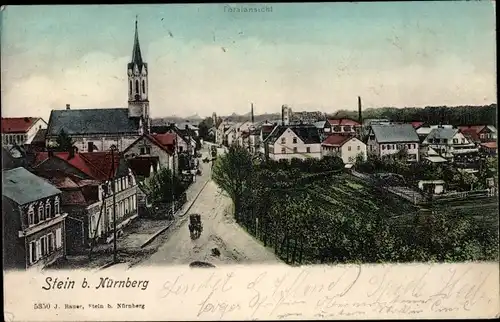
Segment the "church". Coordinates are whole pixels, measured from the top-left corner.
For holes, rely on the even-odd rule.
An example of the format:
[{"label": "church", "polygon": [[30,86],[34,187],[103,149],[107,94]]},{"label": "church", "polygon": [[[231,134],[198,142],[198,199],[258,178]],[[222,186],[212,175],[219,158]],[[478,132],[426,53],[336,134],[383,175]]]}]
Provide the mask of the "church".
[{"label": "church", "polygon": [[63,131],[72,139],[76,148],[81,152],[106,151],[114,147],[122,151],[144,134],[149,134],[151,122],[149,111],[148,88],[148,64],[143,60],[140,47],[137,23],[137,18],[135,24],[135,34],[131,62],[127,64],[128,86],[128,108],[73,109],[68,103],[66,109],[52,110],[47,128],[46,141],[46,147],[54,146],[59,135]]}]

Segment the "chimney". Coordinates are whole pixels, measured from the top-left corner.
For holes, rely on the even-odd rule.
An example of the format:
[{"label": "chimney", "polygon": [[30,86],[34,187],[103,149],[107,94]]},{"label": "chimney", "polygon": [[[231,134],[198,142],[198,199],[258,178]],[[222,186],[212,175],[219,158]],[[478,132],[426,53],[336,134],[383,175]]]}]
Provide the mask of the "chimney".
[{"label": "chimney", "polygon": [[254,122],[254,112],[253,103],[251,103],[251,121],[253,125]]},{"label": "chimney", "polygon": [[75,148],[76,147],[72,146],[70,147],[68,152],[69,152],[68,160],[72,159],[73,157],[74,159],[75,153]]},{"label": "chimney", "polygon": [[70,104],[66,104],[66,110],[70,110]]},{"label": "chimney", "polygon": [[361,98],[362,97],[358,96],[358,121],[361,125],[362,123],[362,107]]}]

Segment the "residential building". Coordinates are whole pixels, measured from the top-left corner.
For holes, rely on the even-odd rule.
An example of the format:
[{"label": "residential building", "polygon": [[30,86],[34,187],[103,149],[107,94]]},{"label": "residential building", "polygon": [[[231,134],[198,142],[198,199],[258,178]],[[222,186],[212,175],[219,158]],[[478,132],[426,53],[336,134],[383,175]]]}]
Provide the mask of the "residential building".
[{"label": "residential building", "polygon": [[9,147],[16,144],[19,145],[29,144],[33,139],[36,135],[39,130],[47,128],[47,124],[42,118],[36,117],[18,117],[6,118],[2,117],[1,122],[2,144]]},{"label": "residential building", "polygon": [[441,128],[446,128],[451,129],[454,127],[451,125],[446,124],[438,125],[434,125],[426,124],[424,123],[417,128],[413,127],[416,129],[416,132],[419,137],[421,144],[425,139],[434,129]]},{"label": "residential building", "polygon": [[216,143],[220,145],[227,145],[227,138],[225,135],[226,131],[234,125],[236,123],[225,120],[221,122],[217,128],[216,135]]},{"label": "residential building", "polygon": [[480,150],[487,154],[488,155],[494,156],[497,155],[497,142],[493,141],[494,142],[489,142],[481,143],[480,148]]},{"label": "residential building", "polygon": [[438,153],[442,157],[448,159],[453,159],[455,155],[474,153],[478,152],[476,145],[463,135],[459,129],[447,127],[440,127],[432,129],[432,130],[422,143],[422,146],[428,146]]},{"label": "residential building", "polygon": [[153,157],[158,158],[159,163],[159,167],[170,169],[177,174],[178,159],[177,161],[178,156],[176,146],[177,134],[171,133],[166,133],[164,134],[144,134],[135,141],[124,150],[123,154],[127,160],[136,158]]},{"label": "residential building", "polygon": [[390,125],[392,122],[388,119],[384,119],[365,119],[363,120],[362,129],[362,134],[364,135],[368,135],[371,129],[371,126],[374,125]]},{"label": "residential building", "polygon": [[338,156],[343,159],[344,164],[354,164],[356,161],[356,157],[361,156],[365,161],[367,157],[367,153],[366,144],[357,138],[353,136],[344,135],[340,134],[331,134],[321,143],[323,156],[332,155]]},{"label": "residential building", "polygon": [[42,178],[38,177],[24,168],[20,167],[3,172],[2,206],[3,224],[3,250],[4,268],[11,269],[27,269],[36,267],[43,268],[66,256],[65,227],[67,215],[62,213],[60,204],[61,196],[61,191]]},{"label": "residential building", "polygon": [[361,129],[361,125],[356,121],[348,119],[331,119],[327,121],[326,126],[324,130],[325,134],[333,133],[334,134],[355,135],[360,133]]},{"label": "residential building", "polygon": [[182,131],[187,130],[189,130],[191,135],[191,136],[198,137],[199,135],[199,127],[193,124],[188,121],[184,122],[175,124],[176,128]]},{"label": "residential building", "polygon": [[127,64],[128,108],[81,109],[72,109],[68,103],[65,110],[52,110],[50,117],[46,137],[46,146],[53,146],[62,130],[69,135],[80,152],[107,151],[115,147],[121,152],[144,133],[150,133],[150,121],[148,93],[149,88],[148,77],[149,72],[148,65],[142,57],[136,20],[135,27],[135,35],[131,62]]},{"label": "residential building", "polygon": [[132,158],[127,160],[129,169],[131,170],[135,177],[137,182],[142,182],[147,178],[155,174],[160,168],[159,163],[160,165],[159,157],[155,156],[137,156],[139,157]]},{"label": "residential building", "polygon": [[492,142],[497,140],[497,128],[491,125],[466,125],[464,126],[459,126],[458,128],[460,129],[462,133],[466,133],[472,135],[473,139],[477,138],[480,142]]},{"label": "residential building", "polygon": [[371,125],[367,144],[367,153],[376,155],[379,157],[387,157],[404,151],[407,159],[407,161],[419,161],[419,145],[420,141],[415,130],[411,124],[389,124],[387,125]]},{"label": "residential building", "polygon": [[[115,218],[118,231],[132,220],[137,217],[137,185],[133,173],[129,169],[125,158],[119,153],[105,152],[79,153],[73,152],[38,153],[36,163],[33,168],[38,175],[48,179],[62,191],[61,204],[64,210],[68,213],[67,226],[69,250],[76,251],[87,248],[93,242],[109,242],[113,235]],[[113,191],[116,196],[113,201]],[[112,213],[115,208],[115,216]]]},{"label": "residential building", "polygon": [[275,127],[273,131],[266,139],[263,144],[267,145],[267,152],[270,159],[275,160],[299,158],[301,159],[310,158],[321,159],[321,138],[317,129],[314,125],[294,125],[288,126],[280,125]]}]

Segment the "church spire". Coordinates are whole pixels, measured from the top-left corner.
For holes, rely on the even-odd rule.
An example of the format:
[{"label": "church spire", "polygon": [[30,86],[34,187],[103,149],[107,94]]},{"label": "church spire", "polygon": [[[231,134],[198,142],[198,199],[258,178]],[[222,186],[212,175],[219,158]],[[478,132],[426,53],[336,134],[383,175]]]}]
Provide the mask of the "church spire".
[{"label": "church spire", "polygon": [[140,67],[143,63],[140,47],[139,41],[138,30],[138,25],[137,16],[136,14],[135,27],[135,35],[133,48],[132,59],[132,63],[136,64]]}]

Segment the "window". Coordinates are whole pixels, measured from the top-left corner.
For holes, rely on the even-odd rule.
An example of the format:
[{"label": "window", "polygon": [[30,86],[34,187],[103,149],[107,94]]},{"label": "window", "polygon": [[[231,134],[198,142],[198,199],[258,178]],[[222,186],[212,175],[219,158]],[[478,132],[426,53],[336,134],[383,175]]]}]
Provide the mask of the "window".
[{"label": "window", "polygon": [[286,153],[286,148],[281,148],[281,153],[284,154]]},{"label": "window", "polygon": [[359,152],[361,149],[361,148],[358,144],[357,149]]},{"label": "window", "polygon": [[448,139],[443,139],[443,143],[446,144],[448,143]]},{"label": "window", "polygon": [[41,257],[41,241],[40,239],[36,241],[36,260],[39,260]]},{"label": "window", "polygon": [[37,243],[33,241],[29,243],[29,256],[30,264],[31,264],[37,261],[36,244]]},{"label": "window", "polygon": [[454,138],[453,141],[454,144],[457,144],[458,143],[458,139]]},{"label": "window", "polygon": [[466,139],[464,138],[462,138],[462,143],[465,143],[466,141]]},{"label": "window", "polygon": [[57,228],[56,233],[55,243],[56,245],[56,249],[58,249],[62,247],[62,230],[61,228]]},{"label": "window", "polygon": [[54,235],[53,233],[49,233],[48,236],[48,251],[50,255],[55,249],[55,242]]},{"label": "window", "polygon": [[348,146],[348,151],[351,151],[351,146]]},{"label": "window", "polygon": [[35,217],[33,205],[30,205],[28,209],[28,226],[30,226],[35,224]]},{"label": "window", "polygon": [[179,146],[179,152],[183,152],[183,146]]},{"label": "window", "polygon": [[47,255],[48,253],[48,249],[47,236],[42,236],[40,240],[41,240],[41,255],[42,257]]},{"label": "window", "polygon": [[296,144],[297,143],[297,139],[295,136],[293,139],[293,143]]},{"label": "window", "polygon": [[145,88],[145,80],[142,80],[142,91],[144,95],[146,93]]},{"label": "window", "polygon": [[87,151],[89,152],[93,152],[94,148],[93,150],[94,145],[93,142],[87,142]]},{"label": "window", "polygon": [[139,94],[139,82],[137,79],[135,82],[135,90],[136,94]]},{"label": "window", "polygon": [[307,147],[306,149],[306,153],[310,153],[311,151],[310,152],[310,147]]},{"label": "window", "polygon": [[386,146],[382,144],[381,147],[382,150],[385,150]]},{"label": "window", "polygon": [[297,147],[294,147],[293,150],[294,153],[297,153],[298,150]]},{"label": "window", "polygon": [[144,155],[145,153],[145,149],[146,148],[142,147],[140,149],[140,155]]},{"label": "window", "polygon": [[49,218],[51,217],[51,207],[50,200],[47,200],[46,205],[46,217]]},{"label": "window", "polygon": [[151,152],[150,147],[146,147],[146,154],[150,154]]},{"label": "window", "polygon": [[56,197],[54,203],[54,212],[55,216],[59,215],[60,214],[59,201],[59,197]]},{"label": "window", "polygon": [[133,83],[132,85],[132,80],[130,80],[129,83],[129,95],[133,94],[132,93],[132,89]]},{"label": "window", "polygon": [[281,138],[281,144],[286,144],[286,138]]},{"label": "window", "polygon": [[45,219],[44,216],[44,210],[43,203],[40,203],[38,210],[38,216],[37,220],[36,224],[37,223],[44,220]]}]

